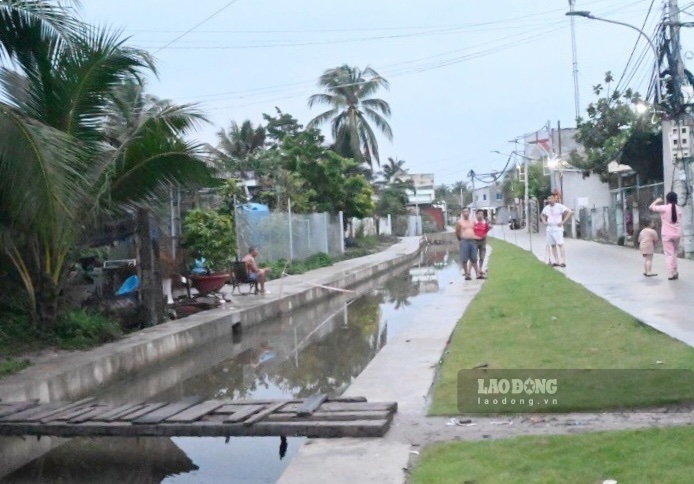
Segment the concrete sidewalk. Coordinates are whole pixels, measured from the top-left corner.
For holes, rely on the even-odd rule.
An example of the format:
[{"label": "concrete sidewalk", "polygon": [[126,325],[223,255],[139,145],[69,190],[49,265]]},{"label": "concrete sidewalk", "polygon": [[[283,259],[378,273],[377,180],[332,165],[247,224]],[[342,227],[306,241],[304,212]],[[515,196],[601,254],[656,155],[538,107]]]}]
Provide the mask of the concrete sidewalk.
[{"label": "concrete sidewalk", "polygon": [[[653,271],[659,273],[657,277],[643,277],[643,258],[637,249],[567,238],[565,244],[567,267],[559,269],[568,277],[636,318],[640,321],[689,345],[694,347],[694,260],[678,259],[679,280],[668,281],[664,257],[661,253],[654,256]],[[525,230],[511,230],[502,226],[495,226],[490,235],[528,250],[531,244],[533,253],[542,261],[546,260],[546,248],[544,231],[531,237]]]},{"label": "concrete sidewalk", "polygon": [[328,482],[336,484],[376,483],[381,484],[400,484],[407,481],[406,471],[412,451],[418,451],[423,429],[421,423],[426,414],[429,394],[441,356],[458,321],[466,308],[482,287],[483,281],[464,281],[461,276],[440,291],[432,303],[414,315],[405,329],[389,341],[345,392],[345,396],[364,396],[370,401],[398,401],[398,410],[390,431],[381,439],[310,439],[304,444],[279,480],[279,484],[301,484],[315,482]]}]

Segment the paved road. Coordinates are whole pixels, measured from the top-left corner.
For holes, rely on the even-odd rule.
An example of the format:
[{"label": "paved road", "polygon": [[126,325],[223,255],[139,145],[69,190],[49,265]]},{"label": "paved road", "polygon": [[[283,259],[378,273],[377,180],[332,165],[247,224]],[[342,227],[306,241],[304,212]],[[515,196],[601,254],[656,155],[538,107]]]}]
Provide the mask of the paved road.
[{"label": "paved road", "polygon": [[[694,261],[679,259],[678,268],[680,279],[675,281],[667,280],[664,255],[658,254],[654,255],[653,270],[659,277],[643,277],[643,259],[637,249],[574,239],[566,239],[565,246],[566,250],[567,268],[560,269],[571,279],[652,327],[694,347]],[[531,239],[528,233],[523,230],[512,231],[502,226],[495,226],[491,235],[528,250],[531,244]],[[545,260],[546,249],[544,232],[532,235],[532,251],[541,260]]]}]

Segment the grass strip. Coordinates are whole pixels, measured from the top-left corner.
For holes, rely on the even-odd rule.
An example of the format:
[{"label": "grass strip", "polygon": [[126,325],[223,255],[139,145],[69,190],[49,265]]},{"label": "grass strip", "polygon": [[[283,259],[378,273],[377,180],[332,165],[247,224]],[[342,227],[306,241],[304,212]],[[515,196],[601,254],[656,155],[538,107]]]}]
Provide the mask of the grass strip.
[{"label": "grass strip", "polygon": [[412,480],[413,484],[436,483],[473,483],[478,484],[515,482],[529,484],[552,483],[599,483],[611,479],[621,483],[691,483],[694,475],[694,461],[690,452],[694,445],[694,427],[683,427],[629,431],[588,433],[568,436],[529,436],[500,440],[461,443],[455,442],[433,445],[424,449],[421,459],[413,471]]},{"label": "grass strip", "polygon": [[[489,262],[490,278],[469,306],[457,326],[445,355],[435,387],[430,414],[449,415],[458,413],[458,370],[470,369],[480,365],[495,369],[694,369],[694,350],[687,345],[654,330],[566,277],[560,272],[542,263],[529,253],[509,243],[492,238],[493,254]],[[633,407],[672,403],[672,399],[662,400],[653,392],[640,392],[638,379],[627,379],[618,390],[623,399],[586,405],[585,401],[565,404],[555,411],[586,410],[618,406]],[[684,388],[680,401],[691,400],[694,388]],[[631,393],[639,395],[628,399]]]}]

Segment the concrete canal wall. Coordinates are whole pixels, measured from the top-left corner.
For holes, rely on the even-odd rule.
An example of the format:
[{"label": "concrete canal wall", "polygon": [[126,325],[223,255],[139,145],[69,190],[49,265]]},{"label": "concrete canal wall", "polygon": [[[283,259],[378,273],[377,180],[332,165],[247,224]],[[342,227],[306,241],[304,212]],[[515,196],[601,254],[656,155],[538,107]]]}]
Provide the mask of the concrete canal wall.
[{"label": "concrete canal wall", "polygon": [[7,401],[38,399],[43,402],[60,401],[73,401],[102,390],[106,387],[143,371],[148,367],[218,340],[232,338],[232,328],[257,325],[294,310],[323,300],[336,294],[335,288],[345,290],[385,273],[410,264],[420,253],[420,237],[409,237],[381,252],[364,257],[345,261],[298,276],[292,276],[268,283],[267,287],[273,294],[265,296],[234,296],[230,304],[185,318],[140,331],[120,340],[89,351],[64,353],[38,361],[32,366],[13,375],[0,379],[0,400]]}]

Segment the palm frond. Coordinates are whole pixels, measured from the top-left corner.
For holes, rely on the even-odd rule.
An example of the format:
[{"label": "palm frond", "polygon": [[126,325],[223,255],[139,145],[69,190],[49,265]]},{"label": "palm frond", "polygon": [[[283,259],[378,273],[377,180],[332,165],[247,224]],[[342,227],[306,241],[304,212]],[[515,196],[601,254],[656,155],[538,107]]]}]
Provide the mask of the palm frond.
[{"label": "palm frond", "polygon": [[358,125],[359,138],[361,142],[363,153],[376,161],[377,165],[380,166],[378,143],[375,135],[369,124],[360,116],[361,121]]},{"label": "palm frond", "polygon": [[75,48],[70,49],[69,54],[61,57],[56,68],[61,78],[62,98],[68,101],[64,105],[65,131],[80,137],[93,135],[95,128],[99,126],[105,114],[106,99],[110,98],[113,92],[127,79],[141,82],[144,69],[156,72],[152,59],[146,51],[126,47],[118,32],[113,33],[105,29],[88,28]]},{"label": "palm frond", "polygon": [[335,105],[336,97],[335,95],[324,93],[315,94],[310,96],[308,102],[308,107],[312,107],[315,105],[324,104],[331,105]]},{"label": "palm frond", "polygon": [[37,49],[48,43],[61,43],[70,42],[79,30],[81,23],[74,13],[74,8],[63,4],[67,3],[79,7],[78,1],[57,3],[40,0],[2,0],[0,4],[0,58],[13,58],[22,64],[30,61]]},{"label": "palm frond", "polygon": [[373,122],[389,140],[393,140],[393,135],[392,130],[389,124],[386,119],[377,112],[369,108],[364,108],[363,112],[365,116],[372,120]]},{"label": "palm frond", "polygon": [[361,106],[366,107],[378,112],[385,116],[391,116],[391,110],[390,106],[386,101],[379,99],[373,98],[368,99],[361,100]]},{"label": "palm frond", "polygon": [[19,227],[26,231],[41,234],[51,229],[55,222],[77,212],[77,208],[86,197],[85,184],[85,153],[82,146],[73,138],[24,116],[7,105],[0,104],[0,206],[3,213],[2,219],[8,221],[12,226]]},{"label": "palm frond", "polygon": [[327,122],[332,119],[337,115],[339,111],[337,108],[333,108],[318,115],[308,122],[307,127],[308,129],[315,128]]}]

